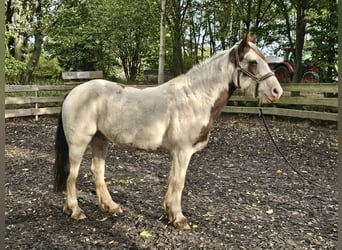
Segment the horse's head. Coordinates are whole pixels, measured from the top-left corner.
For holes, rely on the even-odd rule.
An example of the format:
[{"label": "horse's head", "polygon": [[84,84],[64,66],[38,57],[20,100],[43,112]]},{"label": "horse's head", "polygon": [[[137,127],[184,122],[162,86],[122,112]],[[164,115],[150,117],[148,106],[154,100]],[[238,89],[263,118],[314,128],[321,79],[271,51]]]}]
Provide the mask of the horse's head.
[{"label": "horse's head", "polygon": [[233,76],[233,81],[236,87],[239,88],[246,93],[250,93],[259,99],[260,102],[267,103],[278,100],[282,94],[283,90],[274,74],[271,70],[267,62],[265,57],[262,53],[256,46],[254,43],[255,39],[251,38],[249,34],[237,45],[230,51],[230,61],[236,65]]}]

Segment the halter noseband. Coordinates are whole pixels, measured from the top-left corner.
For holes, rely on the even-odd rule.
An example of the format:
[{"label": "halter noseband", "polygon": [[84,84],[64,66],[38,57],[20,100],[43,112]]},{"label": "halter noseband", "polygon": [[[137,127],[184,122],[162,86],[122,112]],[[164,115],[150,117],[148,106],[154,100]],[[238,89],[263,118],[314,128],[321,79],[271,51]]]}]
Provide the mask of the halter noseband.
[{"label": "halter noseband", "polygon": [[256,83],[255,93],[255,97],[259,96],[258,95],[259,87],[260,82],[272,76],[274,76],[274,73],[271,71],[260,77],[257,77],[253,74],[247,70],[241,67],[238,52],[238,45],[235,49],[235,53],[236,63],[238,70],[237,80],[238,82],[238,88],[240,88],[240,74],[242,73],[244,74],[255,81]]}]

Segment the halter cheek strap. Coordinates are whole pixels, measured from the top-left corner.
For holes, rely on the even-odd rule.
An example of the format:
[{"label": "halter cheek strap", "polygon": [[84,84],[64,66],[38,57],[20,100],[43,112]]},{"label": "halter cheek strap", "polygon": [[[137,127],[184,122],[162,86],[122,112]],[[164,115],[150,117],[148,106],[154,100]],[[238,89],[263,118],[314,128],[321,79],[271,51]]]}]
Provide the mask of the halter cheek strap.
[{"label": "halter cheek strap", "polygon": [[239,89],[240,87],[240,74],[242,73],[252,79],[256,82],[255,95],[257,98],[259,89],[260,82],[272,76],[274,76],[274,73],[271,71],[260,77],[257,77],[253,74],[247,70],[241,67],[238,52],[238,47],[236,47],[235,51],[235,55],[238,73],[237,78],[237,84]]}]

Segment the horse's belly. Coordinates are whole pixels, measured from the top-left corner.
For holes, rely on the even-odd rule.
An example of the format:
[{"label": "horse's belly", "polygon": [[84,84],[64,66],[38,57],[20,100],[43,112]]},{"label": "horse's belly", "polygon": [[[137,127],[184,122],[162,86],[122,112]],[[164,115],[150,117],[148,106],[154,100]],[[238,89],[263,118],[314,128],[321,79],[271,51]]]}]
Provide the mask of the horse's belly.
[{"label": "horse's belly", "polygon": [[116,129],[112,127],[110,131],[106,132],[107,131],[101,131],[109,140],[116,144],[126,146],[142,149],[149,150],[155,150],[163,146],[164,134],[166,130],[161,127],[156,126],[140,128],[136,128],[124,126],[120,126],[120,127]]}]

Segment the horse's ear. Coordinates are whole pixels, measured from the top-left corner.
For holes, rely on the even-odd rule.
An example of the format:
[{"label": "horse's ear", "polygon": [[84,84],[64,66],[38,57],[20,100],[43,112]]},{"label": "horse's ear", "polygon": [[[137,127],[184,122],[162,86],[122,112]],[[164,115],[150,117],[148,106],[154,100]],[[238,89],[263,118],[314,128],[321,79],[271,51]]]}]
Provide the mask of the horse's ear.
[{"label": "horse's ear", "polygon": [[250,40],[249,32],[248,32],[245,37],[240,43],[238,47],[238,52],[240,61],[242,60],[244,56],[248,51],[250,48],[249,44],[247,44],[251,41]]},{"label": "horse's ear", "polygon": [[255,45],[256,41],[256,37],[257,38],[255,33],[253,32],[248,32],[246,36],[248,41],[254,43]]},{"label": "horse's ear", "polygon": [[248,43],[250,40],[249,32],[247,32],[246,36],[243,38],[239,44],[239,51],[241,47],[241,49],[242,49],[247,46],[248,46]]},{"label": "horse's ear", "polygon": [[[238,46],[238,50],[239,60],[241,61],[246,53],[247,53],[250,47],[248,43],[250,40],[249,31],[244,38],[239,42]],[[235,51],[231,51],[230,56],[229,54],[230,60],[230,61],[236,65],[237,65],[235,54]]]}]

